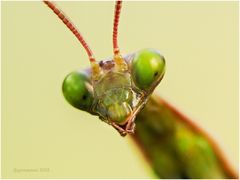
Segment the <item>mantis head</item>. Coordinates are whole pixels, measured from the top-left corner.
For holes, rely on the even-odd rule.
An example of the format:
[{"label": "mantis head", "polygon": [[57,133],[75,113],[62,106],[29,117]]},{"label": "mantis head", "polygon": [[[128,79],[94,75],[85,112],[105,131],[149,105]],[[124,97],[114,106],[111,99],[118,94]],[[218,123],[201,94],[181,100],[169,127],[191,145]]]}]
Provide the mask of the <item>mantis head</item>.
[{"label": "mantis head", "polygon": [[100,61],[99,65],[100,71],[98,75],[93,79],[92,71],[76,71],[69,74],[65,79],[63,83],[63,93],[67,101],[73,106],[77,108],[99,116],[101,120],[111,125],[118,130],[120,134],[124,136],[128,133],[133,133],[135,125],[134,122],[135,117],[147,101],[148,98],[159,83],[163,77],[165,70],[165,61],[163,56],[157,51],[150,49],[146,49],[122,58],[122,63],[118,64],[113,60]]},{"label": "mantis head", "polygon": [[146,49],[127,56],[123,58],[120,53],[117,41],[119,17],[122,5],[122,1],[116,1],[113,32],[113,44],[114,58],[107,61],[101,61],[98,63],[95,59],[91,50],[81,34],[70,20],[60,9],[58,9],[54,3],[49,1],[43,1],[59,18],[75,36],[87,52],[91,65],[91,69],[86,71],[75,71],[67,75],[63,83],[62,90],[65,98],[72,106],[98,116],[105,122],[111,125],[120,132],[121,135],[134,132],[134,121],[135,117],[147,101],[148,98],[163,77],[165,70],[165,61],[163,56],[158,51],[151,49]]}]

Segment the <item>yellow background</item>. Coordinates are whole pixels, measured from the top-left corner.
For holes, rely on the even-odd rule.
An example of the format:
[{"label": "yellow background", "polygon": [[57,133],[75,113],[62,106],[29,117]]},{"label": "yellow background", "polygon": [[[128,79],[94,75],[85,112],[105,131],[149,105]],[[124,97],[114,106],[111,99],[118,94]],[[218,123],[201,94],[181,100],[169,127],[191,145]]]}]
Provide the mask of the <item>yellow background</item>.
[{"label": "yellow background", "polygon": [[[138,153],[128,138],[123,138],[112,128],[91,115],[73,108],[64,100],[61,90],[61,85],[65,75],[74,70],[88,68],[89,63],[85,52],[76,39],[55,15],[42,2],[2,2],[2,173],[4,178],[145,178],[152,177],[150,171],[140,158]],[[119,44],[123,53],[135,52],[140,49],[149,47],[159,49],[165,57],[167,64],[166,74],[161,84],[157,87],[156,92],[175,105],[192,118],[212,135],[220,145],[234,168],[238,169],[238,40],[238,2],[124,2],[120,21],[119,38]],[[59,2],[58,4],[73,21],[83,34],[92,48],[98,60],[112,56],[112,31],[114,2]],[[49,168],[46,172],[20,172],[16,170],[25,168],[30,169]]]}]

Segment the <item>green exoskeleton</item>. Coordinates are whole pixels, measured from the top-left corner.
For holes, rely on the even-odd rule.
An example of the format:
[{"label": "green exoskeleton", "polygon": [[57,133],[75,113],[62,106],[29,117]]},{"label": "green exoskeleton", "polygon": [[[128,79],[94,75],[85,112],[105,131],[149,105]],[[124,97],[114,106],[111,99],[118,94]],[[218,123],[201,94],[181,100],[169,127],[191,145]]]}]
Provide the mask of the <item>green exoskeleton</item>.
[{"label": "green exoskeleton", "polygon": [[75,107],[93,114],[99,115],[101,119],[114,127],[123,135],[134,132],[134,120],[136,115],[146,102],[149,96],[161,80],[164,74],[165,68],[165,59],[157,51],[150,49],[146,49],[125,57],[123,60],[125,64],[123,68],[116,66],[113,60],[101,61],[99,64],[101,71],[97,79],[91,80],[91,71],[79,71],[70,73],[65,79],[63,83],[63,93],[68,102]]},{"label": "green exoskeleton", "polygon": [[99,116],[100,119],[114,127],[123,136],[129,133],[133,133],[135,126],[134,120],[136,115],[144,106],[153,90],[159,83],[163,77],[165,70],[165,59],[158,51],[151,49],[145,49],[129,55],[122,57],[119,50],[117,42],[117,31],[122,1],[117,1],[115,9],[115,15],[113,33],[113,37],[114,55],[113,59],[97,62],[96,61],[90,49],[81,35],[70,21],[52,2],[44,1],[58,16],[76,36],[88,53],[91,64],[91,69],[84,71],[78,71],[70,73],[64,80],[62,88],[64,96],[71,105],[77,108]]},{"label": "green exoskeleton", "polygon": [[[63,83],[62,88],[64,96],[69,103],[76,108],[99,116],[101,120],[111,125],[123,136],[130,134],[133,139],[137,143],[158,177],[163,178],[237,178],[236,174],[226,162],[216,145],[207,135],[178,111],[160,98],[150,96],[164,76],[166,63],[164,58],[157,50],[151,49],[144,49],[137,52],[124,56],[120,54],[117,41],[118,29],[118,25],[122,1],[116,1],[113,34],[113,47],[114,57],[97,63],[91,50],[80,33],[65,15],[52,2],[44,1],[72,32],[80,42],[87,52],[91,64],[91,68],[84,71],[76,71],[68,74]],[[134,134],[135,126],[136,122],[136,130]]]}]

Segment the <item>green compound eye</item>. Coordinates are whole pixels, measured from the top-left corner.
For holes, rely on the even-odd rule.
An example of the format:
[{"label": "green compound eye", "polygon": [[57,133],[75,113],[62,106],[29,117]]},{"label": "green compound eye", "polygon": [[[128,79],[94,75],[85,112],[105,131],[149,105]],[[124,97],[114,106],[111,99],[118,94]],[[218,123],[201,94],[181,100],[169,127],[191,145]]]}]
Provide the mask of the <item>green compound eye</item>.
[{"label": "green compound eye", "polygon": [[165,71],[165,60],[163,56],[159,54],[160,53],[155,50],[151,49],[145,49],[136,53],[132,63],[132,74],[135,85],[139,88],[145,90],[151,89],[152,88],[159,83],[163,76]]},{"label": "green compound eye", "polygon": [[91,111],[91,107],[93,102],[93,96],[92,89],[91,91],[92,85],[91,86],[90,81],[87,75],[82,72],[76,71],[75,71],[71,73],[67,75],[67,76],[64,80],[62,87],[62,89],[65,99],[73,106],[79,109],[86,111]]}]

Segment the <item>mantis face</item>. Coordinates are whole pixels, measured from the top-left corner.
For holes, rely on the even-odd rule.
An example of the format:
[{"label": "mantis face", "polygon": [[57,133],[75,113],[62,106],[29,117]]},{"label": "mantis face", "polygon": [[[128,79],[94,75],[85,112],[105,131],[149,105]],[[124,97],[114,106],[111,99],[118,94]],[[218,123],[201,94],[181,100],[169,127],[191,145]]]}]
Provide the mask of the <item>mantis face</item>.
[{"label": "mantis face", "polygon": [[63,83],[63,93],[67,101],[73,106],[77,108],[99,116],[100,119],[109,124],[119,131],[120,134],[124,136],[128,133],[133,133],[135,124],[134,123],[135,116],[143,107],[149,97],[164,75],[165,69],[165,62],[164,57],[160,55],[157,51],[150,49],[146,49],[122,58],[126,66],[125,68],[121,68],[116,64],[114,60],[103,61],[99,62],[100,72],[97,79],[93,79],[90,71],[83,72],[79,71],[70,73],[65,79]]},{"label": "mantis face", "polygon": [[86,71],[76,71],[69,74],[64,80],[62,88],[64,96],[71,105],[77,108],[98,116],[105,122],[113,126],[123,136],[134,131],[134,120],[136,115],[144,105],[150,95],[161,80],[165,71],[165,61],[162,55],[155,50],[149,49],[142,50],[136,53],[127,56],[123,58],[119,49],[117,40],[119,19],[122,5],[122,1],[116,1],[115,7],[113,33],[113,48],[114,56],[112,60],[97,62],[90,48],[79,31],[60,9],[58,9],[54,3],[49,1],[43,1],[58,17],[75,36],[87,52],[91,65],[91,69]]}]

